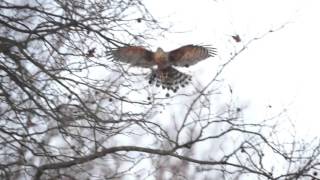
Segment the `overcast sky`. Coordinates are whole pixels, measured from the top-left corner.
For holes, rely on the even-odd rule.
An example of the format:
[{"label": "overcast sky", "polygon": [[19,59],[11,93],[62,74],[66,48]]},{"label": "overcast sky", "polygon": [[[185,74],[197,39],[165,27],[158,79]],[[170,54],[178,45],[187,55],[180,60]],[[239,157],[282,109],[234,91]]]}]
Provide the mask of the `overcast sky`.
[{"label": "overcast sky", "polygon": [[[219,56],[197,64],[193,69],[197,79],[202,82],[209,80],[208,74],[213,74],[215,67],[227,60],[230,53],[242,47],[243,44],[255,37],[259,37],[271,29],[275,30],[286,23],[285,27],[260,39],[249,45],[248,49],[238,56],[226,70],[223,75],[226,85],[230,85],[233,90],[233,98],[247,106],[247,118],[261,120],[271,114],[279,113],[286,109],[286,118],[294,122],[297,132],[302,135],[317,135],[320,118],[318,111],[320,98],[319,63],[320,57],[319,53],[320,29],[319,12],[320,1],[316,0],[213,0],[175,0],[162,0],[160,1],[146,1],[147,6],[154,15],[164,23],[173,26],[170,30],[176,33],[169,33],[162,37],[157,37],[155,41],[150,43],[154,45],[153,50],[160,46],[165,50],[170,50],[189,43],[202,44],[211,44],[218,48]],[[239,34],[243,42],[237,43],[231,39],[231,35]]]}]

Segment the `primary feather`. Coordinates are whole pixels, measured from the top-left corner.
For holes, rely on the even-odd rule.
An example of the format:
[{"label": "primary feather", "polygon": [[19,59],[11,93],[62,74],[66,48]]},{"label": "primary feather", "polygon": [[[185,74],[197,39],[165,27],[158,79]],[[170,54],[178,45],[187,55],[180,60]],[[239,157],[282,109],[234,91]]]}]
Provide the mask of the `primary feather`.
[{"label": "primary feather", "polygon": [[169,60],[173,65],[178,66],[187,66],[193,65],[207,58],[212,57],[215,55],[216,55],[216,49],[208,46],[191,45],[187,45],[171,51],[169,53]]},{"label": "primary feather", "polygon": [[151,67],[157,64],[153,61],[154,53],[142,47],[130,46],[127,47],[121,47],[111,51],[108,53],[109,57],[117,61],[127,63],[133,66],[144,67]]}]

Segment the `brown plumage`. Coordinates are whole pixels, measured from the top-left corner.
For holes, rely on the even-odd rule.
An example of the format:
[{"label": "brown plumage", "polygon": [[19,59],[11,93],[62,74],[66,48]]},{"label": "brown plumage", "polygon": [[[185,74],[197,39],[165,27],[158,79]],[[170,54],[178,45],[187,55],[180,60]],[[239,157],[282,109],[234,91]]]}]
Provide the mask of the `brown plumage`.
[{"label": "brown plumage", "polygon": [[174,50],[167,52],[164,51],[159,47],[156,52],[150,51],[142,47],[133,46],[121,47],[116,49],[109,52],[108,53],[109,58],[113,59],[113,60],[127,63],[133,66],[148,68],[152,68],[153,66],[157,66],[156,70],[152,70],[150,77],[149,82],[151,84],[155,83],[158,87],[162,85],[163,88],[170,90],[177,91],[179,87],[183,87],[191,81],[191,76],[181,72],[171,66],[177,66],[188,67],[197,63],[207,58],[212,57],[216,55],[216,49],[209,46],[190,45],[186,45]]}]

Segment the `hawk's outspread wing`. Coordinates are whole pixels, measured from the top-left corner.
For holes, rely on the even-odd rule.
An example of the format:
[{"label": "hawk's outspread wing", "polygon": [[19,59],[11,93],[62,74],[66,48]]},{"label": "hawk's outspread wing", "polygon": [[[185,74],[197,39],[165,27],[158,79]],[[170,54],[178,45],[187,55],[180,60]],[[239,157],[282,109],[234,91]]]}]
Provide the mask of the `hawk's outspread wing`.
[{"label": "hawk's outspread wing", "polygon": [[184,66],[189,67],[187,66],[193,65],[199,62],[200,61],[213,56],[216,55],[216,49],[208,46],[191,45],[187,45],[171,51],[169,53],[169,59],[170,63],[176,66]]},{"label": "hawk's outspread wing", "polygon": [[129,46],[127,47],[121,47],[116,49],[109,52],[108,51],[109,58],[111,58],[117,61],[121,61],[122,62],[127,63],[133,66],[146,67],[146,68],[154,66],[156,64],[153,59],[154,55],[154,53],[142,47],[134,46]]}]

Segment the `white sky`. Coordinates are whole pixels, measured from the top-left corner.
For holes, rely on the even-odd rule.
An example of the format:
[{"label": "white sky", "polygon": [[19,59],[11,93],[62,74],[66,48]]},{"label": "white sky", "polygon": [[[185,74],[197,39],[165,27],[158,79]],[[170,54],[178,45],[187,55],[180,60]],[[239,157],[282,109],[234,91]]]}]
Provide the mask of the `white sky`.
[{"label": "white sky", "polygon": [[[203,73],[196,79],[205,79],[208,73],[214,73],[214,68],[220,63],[227,60],[228,54],[242,46],[231,39],[231,35],[239,34],[241,38],[245,42],[283,24],[288,23],[286,27],[263,38],[250,45],[248,49],[239,56],[235,60],[226,70],[223,75],[225,82],[233,88],[235,99],[248,105],[247,113],[251,119],[264,119],[269,112],[278,113],[285,109],[289,118],[295,123],[298,133],[304,134],[318,135],[320,118],[318,111],[320,98],[319,63],[320,21],[319,0],[216,0],[162,0],[160,1],[146,1],[147,6],[153,14],[163,22],[174,25],[171,31],[182,33],[169,33],[162,37],[157,38],[153,43],[155,49],[159,46],[166,50],[170,50],[185,44],[194,43],[211,44],[218,48],[219,56],[196,65],[194,74]],[[268,108],[269,104],[273,108]]]}]

